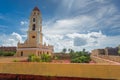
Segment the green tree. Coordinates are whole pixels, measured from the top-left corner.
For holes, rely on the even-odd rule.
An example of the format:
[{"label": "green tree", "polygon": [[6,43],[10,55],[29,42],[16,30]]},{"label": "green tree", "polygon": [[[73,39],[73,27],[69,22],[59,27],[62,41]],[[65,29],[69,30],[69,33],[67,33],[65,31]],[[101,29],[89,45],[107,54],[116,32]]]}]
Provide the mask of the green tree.
[{"label": "green tree", "polygon": [[4,51],[0,51],[0,56],[12,56],[17,52],[12,51],[6,52]]},{"label": "green tree", "polygon": [[73,63],[88,63],[91,59],[90,58],[90,54],[88,54],[85,50],[85,48],[83,51],[79,51],[72,53],[70,53],[71,61]]},{"label": "green tree", "polygon": [[3,51],[0,51],[0,56],[3,56]]},{"label": "green tree", "polygon": [[71,60],[72,63],[89,63],[89,59],[85,56],[82,56],[78,57],[74,59]]},{"label": "green tree", "polygon": [[54,56],[54,59],[57,60],[60,58],[58,56]]},{"label": "green tree", "polygon": [[62,52],[65,53],[66,53],[67,49],[65,48],[63,48]]},{"label": "green tree", "polygon": [[120,48],[118,51],[118,55],[120,56]]},{"label": "green tree", "polygon": [[33,62],[50,62],[52,59],[50,55],[46,54],[41,54],[41,56],[37,56],[33,54],[28,56],[28,61]]},{"label": "green tree", "polygon": [[15,53],[16,52],[3,52],[3,56],[13,56]]},{"label": "green tree", "polygon": [[74,52],[70,52],[72,53],[69,53],[71,59],[76,58],[77,54]]},{"label": "green tree", "polygon": [[52,59],[50,55],[46,54],[41,54],[41,58],[42,62],[51,62]]},{"label": "green tree", "polygon": [[118,55],[120,55],[120,44],[118,47]]},{"label": "green tree", "polygon": [[74,53],[74,50],[72,49],[68,49],[69,53]]},{"label": "green tree", "polygon": [[86,49],[84,47],[83,52],[86,52]]},{"label": "green tree", "polygon": [[37,56],[33,54],[31,55],[29,55],[28,60],[28,61],[33,62],[40,62],[41,61],[39,56]]}]

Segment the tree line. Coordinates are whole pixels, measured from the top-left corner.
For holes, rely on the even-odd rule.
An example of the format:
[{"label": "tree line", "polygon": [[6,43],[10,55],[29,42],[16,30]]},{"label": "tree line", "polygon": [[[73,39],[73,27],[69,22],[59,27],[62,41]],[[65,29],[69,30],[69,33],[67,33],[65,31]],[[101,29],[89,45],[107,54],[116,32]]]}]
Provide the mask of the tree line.
[{"label": "tree line", "polygon": [[0,49],[0,56],[15,56],[13,55],[17,52],[15,51],[1,51]]}]

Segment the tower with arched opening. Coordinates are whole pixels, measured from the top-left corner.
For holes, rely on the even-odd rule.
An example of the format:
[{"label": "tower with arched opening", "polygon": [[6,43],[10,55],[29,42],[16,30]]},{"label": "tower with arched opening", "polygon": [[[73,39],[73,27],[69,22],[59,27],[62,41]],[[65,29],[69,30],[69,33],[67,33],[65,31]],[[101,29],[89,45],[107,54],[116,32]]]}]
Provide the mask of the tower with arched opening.
[{"label": "tower with arched opening", "polygon": [[53,46],[48,45],[47,47],[46,44],[43,44],[43,40],[42,27],[42,19],[40,9],[39,11],[38,7],[35,7],[32,12],[30,17],[29,28],[27,32],[27,38],[25,42],[23,43],[18,42],[17,50],[17,54],[16,52],[15,56],[30,56],[28,55],[34,54],[38,56],[41,54],[47,54],[51,55],[53,51]]}]

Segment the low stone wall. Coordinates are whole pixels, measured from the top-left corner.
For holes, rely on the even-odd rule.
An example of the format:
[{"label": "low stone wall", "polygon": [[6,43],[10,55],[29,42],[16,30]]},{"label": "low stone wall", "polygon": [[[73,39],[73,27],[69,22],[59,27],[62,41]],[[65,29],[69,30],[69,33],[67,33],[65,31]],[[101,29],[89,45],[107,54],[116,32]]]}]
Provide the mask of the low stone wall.
[{"label": "low stone wall", "polygon": [[98,57],[110,60],[118,62],[120,62],[120,56],[107,55],[99,55]]},{"label": "low stone wall", "polygon": [[110,60],[99,56],[91,56],[92,61],[94,61],[96,63],[102,63],[111,64],[115,64],[120,65],[120,63],[115,61]]},{"label": "low stone wall", "polygon": [[107,64],[61,64],[45,63],[36,63],[38,62],[31,63],[26,62],[22,63],[14,62],[12,63],[0,63],[0,73],[3,74],[17,74],[32,75],[48,76],[66,77],[71,77],[86,78],[93,78],[106,79],[110,80],[108,79],[114,79],[119,80],[120,78],[120,65],[116,65],[112,64],[113,65]]}]

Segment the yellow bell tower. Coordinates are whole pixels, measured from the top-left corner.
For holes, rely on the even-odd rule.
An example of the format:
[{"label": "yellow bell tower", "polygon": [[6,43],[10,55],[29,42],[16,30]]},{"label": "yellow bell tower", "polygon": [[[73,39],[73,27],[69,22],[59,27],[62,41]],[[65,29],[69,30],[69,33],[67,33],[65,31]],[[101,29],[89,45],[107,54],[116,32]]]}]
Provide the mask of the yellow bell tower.
[{"label": "yellow bell tower", "polygon": [[32,12],[30,17],[30,21],[28,33],[28,43],[31,44],[31,47],[35,47],[37,44],[41,44],[42,46],[43,40],[42,27],[42,20],[40,10],[36,7],[35,7]]},{"label": "yellow bell tower", "polygon": [[16,52],[15,56],[28,56],[32,54],[34,54],[38,56],[42,54],[47,54],[52,55],[53,51],[53,46],[49,45],[43,44],[43,40],[42,27],[42,22],[41,13],[39,9],[37,8],[39,7],[35,7],[32,11],[31,16],[30,14],[29,28],[27,32],[27,38],[25,42],[23,43],[18,42],[17,48],[17,52]]}]

